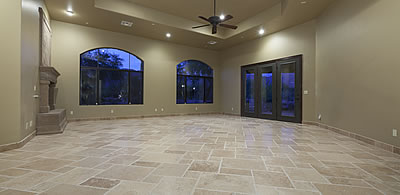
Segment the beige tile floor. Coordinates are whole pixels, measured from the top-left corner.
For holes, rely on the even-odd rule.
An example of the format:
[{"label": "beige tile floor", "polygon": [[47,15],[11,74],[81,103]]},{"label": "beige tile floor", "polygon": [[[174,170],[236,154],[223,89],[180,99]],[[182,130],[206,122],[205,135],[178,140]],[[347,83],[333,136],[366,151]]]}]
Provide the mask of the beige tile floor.
[{"label": "beige tile floor", "polygon": [[344,136],[313,126],[220,115],[202,115],[121,120],[73,122],[69,123],[64,134],[36,137],[24,147],[19,149],[0,153],[0,194],[22,194],[90,195],[105,194],[111,195],[130,194],[194,194],[198,195],[217,194],[286,194],[335,195],[342,194],[357,195],[400,194],[400,156],[393,154]]}]

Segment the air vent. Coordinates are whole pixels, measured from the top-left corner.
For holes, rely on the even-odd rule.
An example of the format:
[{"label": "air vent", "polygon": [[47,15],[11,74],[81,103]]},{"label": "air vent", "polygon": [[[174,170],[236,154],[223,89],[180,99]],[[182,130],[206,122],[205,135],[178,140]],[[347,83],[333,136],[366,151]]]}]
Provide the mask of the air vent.
[{"label": "air vent", "polygon": [[133,23],[134,22],[125,21],[121,21],[121,25],[124,26],[128,27],[132,27]]}]

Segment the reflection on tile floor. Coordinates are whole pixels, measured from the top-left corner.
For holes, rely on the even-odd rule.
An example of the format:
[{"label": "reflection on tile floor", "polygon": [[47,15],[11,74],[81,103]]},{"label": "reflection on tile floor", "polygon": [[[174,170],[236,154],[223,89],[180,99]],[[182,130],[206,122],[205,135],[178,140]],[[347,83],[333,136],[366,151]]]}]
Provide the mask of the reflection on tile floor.
[{"label": "reflection on tile floor", "polygon": [[312,194],[336,195],[341,194],[357,195],[400,194],[400,156],[382,150],[355,140],[315,126],[295,124],[264,120],[220,115],[202,115],[119,120],[70,122],[64,134],[36,137],[24,147],[19,149],[0,153],[0,194],[27,194],[88,195],[107,194],[111,195],[128,194],[194,194],[198,195],[217,194]]}]

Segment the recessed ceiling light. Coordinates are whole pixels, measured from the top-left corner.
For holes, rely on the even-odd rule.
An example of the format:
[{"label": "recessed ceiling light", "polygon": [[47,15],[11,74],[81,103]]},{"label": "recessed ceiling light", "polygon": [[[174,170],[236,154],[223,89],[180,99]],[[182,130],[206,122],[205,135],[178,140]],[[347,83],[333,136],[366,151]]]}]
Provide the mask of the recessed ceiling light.
[{"label": "recessed ceiling light", "polygon": [[128,27],[132,27],[133,23],[134,22],[125,21],[121,21],[121,25],[124,26]]},{"label": "recessed ceiling light", "polygon": [[166,33],[166,37],[169,38],[172,36],[170,33]]},{"label": "recessed ceiling light", "polygon": [[220,17],[220,20],[224,20],[225,18],[225,16],[226,15],[222,14],[218,17]]},{"label": "recessed ceiling light", "polygon": [[258,31],[259,35],[263,35],[265,32],[265,30],[263,29],[261,29]]},{"label": "recessed ceiling light", "polygon": [[153,24],[152,22],[152,26],[155,26],[154,22]]},{"label": "recessed ceiling light", "polygon": [[88,22],[84,23],[87,25],[90,23]]},{"label": "recessed ceiling light", "polygon": [[217,43],[216,41],[209,41],[208,44],[213,45]]},{"label": "recessed ceiling light", "polygon": [[301,1],[300,3],[302,4],[306,4],[308,2],[306,1]]},{"label": "recessed ceiling light", "polygon": [[69,16],[73,16],[74,15],[74,11],[70,9],[66,10],[65,13]]}]

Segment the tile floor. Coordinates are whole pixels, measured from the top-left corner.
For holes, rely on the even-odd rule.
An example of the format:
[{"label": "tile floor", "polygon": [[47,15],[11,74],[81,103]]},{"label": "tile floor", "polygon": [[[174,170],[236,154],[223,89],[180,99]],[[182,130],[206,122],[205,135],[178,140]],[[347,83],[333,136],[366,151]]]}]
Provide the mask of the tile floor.
[{"label": "tile floor", "polygon": [[202,115],[121,120],[73,122],[69,123],[64,134],[36,137],[24,147],[19,149],[0,153],[0,195],[24,194],[89,195],[106,194],[110,195],[133,194],[194,194],[198,195],[217,194],[286,194],[335,195],[342,194],[357,195],[400,194],[400,156],[382,150],[355,140],[315,126],[295,124],[222,115]]}]

